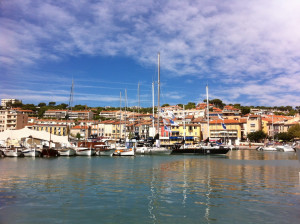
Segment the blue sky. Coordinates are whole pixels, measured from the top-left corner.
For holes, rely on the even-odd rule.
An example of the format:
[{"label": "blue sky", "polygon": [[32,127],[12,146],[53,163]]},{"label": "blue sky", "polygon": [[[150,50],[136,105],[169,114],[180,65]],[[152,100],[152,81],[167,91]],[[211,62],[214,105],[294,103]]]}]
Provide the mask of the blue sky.
[{"label": "blue sky", "polygon": [[81,104],[91,106],[119,106],[119,92],[127,89],[129,107],[137,104],[137,87],[140,82],[141,106],[150,107],[152,102],[151,85],[153,80],[157,81],[157,52],[161,53],[161,104],[167,103],[172,104],[192,102],[202,102],[205,97],[205,84],[209,84],[210,98],[218,98],[227,103],[240,103],[244,105],[285,105],[300,106],[300,100],[300,2],[296,0],[254,0],[250,1],[230,0],[201,0],[197,1],[177,0],[164,1],[150,0],[105,0],[101,1],[77,0],[12,0],[0,2],[0,98],[13,98],[22,99],[24,103],[36,103],[54,101],[58,103],[68,103],[72,79],[74,79],[74,104]]}]

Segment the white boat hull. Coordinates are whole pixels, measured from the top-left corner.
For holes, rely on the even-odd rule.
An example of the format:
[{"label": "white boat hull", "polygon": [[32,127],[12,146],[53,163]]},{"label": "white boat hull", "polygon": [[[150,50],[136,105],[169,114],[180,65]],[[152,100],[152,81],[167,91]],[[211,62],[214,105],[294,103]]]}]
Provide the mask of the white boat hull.
[{"label": "white boat hull", "polygon": [[68,149],[66,149],[58,150],[59,155],[62,156],[75,156],[76,155],[76,151],[74,149],[70,148]]},{"label": "white boat hull", "polygon": [[115,156],[135,156],[135,151],[131,148],[129,149],[116,149],[113,154]]},{"label": "white boat hull", "polygon": [[76,151],[76,155],[79,156],[92,156],[94,155],[94,151],[93,149],[83,148],[77,148]]},{"label": "white boat hull", "polygon": [[25,157],[39,157],[41,154],[42,153],[38,151],[33,149],[28,149],[30,150],[24,150],[23,153]]},{"label": "white boat hull", "polygon": [[263,147],[262,150],[265,151],[276,151],[278,150],[274,147]]},{"label": "white boat hull", "polygon": [[115,150],[116,149],[112,149],[110,150],[100,151],[100,150],[96,152],[96,155],[101,156],[109,156],[113,154]]},{"label": "white boat hull", "polygon": [[19,157],[23,154],[22,153],[21,151],[10,150],[7,150],[3,151],[3,152],[6,157]]},{"label": "white boat hull", "polygon": [[288,146],[283,145],[285,146],[279,146],[275,148],[279,151],[288,152],[295,152],[295,151],[292,147],[287,145]]},{"label": "white boat hull", "polygon": [[136,154],[143,155],[169,155],[171,154],[171,150],[167,149],[168,148],[158,147],[140,147],[136,148]]}]

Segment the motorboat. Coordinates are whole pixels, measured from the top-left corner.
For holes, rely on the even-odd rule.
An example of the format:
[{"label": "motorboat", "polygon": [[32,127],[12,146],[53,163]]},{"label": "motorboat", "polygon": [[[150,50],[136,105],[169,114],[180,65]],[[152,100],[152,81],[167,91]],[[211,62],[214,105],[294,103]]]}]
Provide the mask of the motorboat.
[{"label": "motorboat", "polygon": [[279,151],[288,152],[295,152],[294,148],[292,146],[288,145],[279,145],[277,147],[276,145],[276,149]]},{"label": "motorboat", "polygon": [[77,157],[78,156],[91,156],[95,155],[95,150],[93,148],[83,147],[76,147],[75,149]]},{"label": "motorboat", "polygon": [[22,152],[25,157],[39,157],[41,156],[41,152],[37,150],[34,148],[27,148],[22,151]]},{"label": "motorboat", "polygon": [[266,146],[262,147],[262,151],[277,151],[277,150],[276,146],[270,145],[271,146]]},{"label": "motorboat", "polygon": [[112,155],[115,156],[135,156],[135,151],[133,147],[128,148],[126,147],[117,147],[113,153]]}]

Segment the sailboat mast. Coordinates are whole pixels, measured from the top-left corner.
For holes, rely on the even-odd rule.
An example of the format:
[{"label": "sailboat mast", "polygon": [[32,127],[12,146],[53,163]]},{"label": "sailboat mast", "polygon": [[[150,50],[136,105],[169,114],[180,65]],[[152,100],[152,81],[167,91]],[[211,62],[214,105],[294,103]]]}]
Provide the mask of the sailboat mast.
[{"label": "sailboat mast", "polygon": [[138,113],[139,115],[140,105],[140,84],[138,81]]},{"label": "sailboat mast", "polygon": [[74,82],[72,78],[72,84],[70,94],[69,103],[67,113],[67,126],[68,142],[70,139],[70,121],[68,124],[69,116],[69,111],[72,111],[73,98]]},{"label": "sailboat mast", "polygon": [[154,109],[155,105],[154,98],[154,82],[152,82],[152,118],[153,116],[152,120],[153,134],[153,139],[155,136],[155,130],[154,132],[155,128],[154,120],[155,122],[154,117]]},{"label": "sailboat mast", "polygon": [[157,116],[158,116],[157,123],[157,131],[159,137],[159,133],[160,119],[160,54],[158,51],[158,101]]},{"label": "sailboat mast", "polygon": [[122,93],[120,90],[120,142],[122,138],[122,122],[121,124],[122,118],[122,108],[121,110],[122,106]]},{"label": "sailboat mast", "polygon": [[209,105],[208,90],[208,85],[207,83],[206,90],[206,94],[207,100],[206,98],[207,102],[207,133],[208,139],[210,137],[209,122]]},{"label": "sailboat mast", "polygon": [[186,133],[186,127],[185,114],[185,105],[183,105],[183,117],[184,117],[183,121],[184,123],[183,122],[184,126],[183,129],[184,127],[184,149],[185,147]]},{"label": "sailboat mast", "polygon": [[127,110],[127,89],[125,89],[125,117],[124,115],[125,119],[124,117],[125,123],[125,144],[126,142],[126,124]]}]

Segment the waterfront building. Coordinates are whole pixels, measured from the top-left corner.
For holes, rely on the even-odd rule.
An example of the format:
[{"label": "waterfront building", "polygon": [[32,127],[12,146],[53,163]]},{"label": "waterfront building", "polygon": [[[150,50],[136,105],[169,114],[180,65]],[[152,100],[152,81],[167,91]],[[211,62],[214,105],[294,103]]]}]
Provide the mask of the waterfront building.
[{"label": "waterfront building", "polygon": [[33,124],[31,129],[37,131],[45,131],[58,136],[67,136],[68,134],[68,126],[64,124]]},{"label": "waterfront building", "polygon": [[74,137],[76,137],[78,133],[80,134],[81,138],[88,138],[91,134],[91,128],[87,126],[83,126],[77,125],[79,126],[75,126],[70,129],[70,135]]},{"label": "waterfront building", "polygon": [[[209,134],[210,140],[217,140],[221,139],[224,142],[231,144],[238,144],[242,137],[242,127],[243,123],[238,120],[232,119],[223,119],[225,120],[219,119],[214,119],[216,120],[211,120],[209,123]],[[204,120],[200,122],[201,124],[201,131],[203,138],[202,137],[203,140],[207,139],[208,135],[207,130],[207,121]]]},{"label": "waterfront building", "polygon": [[6,130],[16,130],[24,128],[28,123],[28,115],[14,110],[0,110],[0,132],[2,132]]},{"label": "waterfront building", "polygon": [[[201,135],[201,126],[202,125],[189,123],[185,124],[185,130],[184,128],[184,124],[180,124],[177,126],[171,126],[171,133],[170,140],[170,144],[172,144],[180,142],[184,139],[184,134],[185,136],[185,143],[188,144],[192,144],[196,142],[200,142],[202,140]],[[184,133],[185,131],[185,135]]]},{"label": "waterfront building", "polygon": [[260,115],[249,115],[247,118],[247,134],[250,133],[262,130],[262,120]]}]

